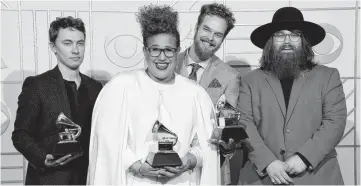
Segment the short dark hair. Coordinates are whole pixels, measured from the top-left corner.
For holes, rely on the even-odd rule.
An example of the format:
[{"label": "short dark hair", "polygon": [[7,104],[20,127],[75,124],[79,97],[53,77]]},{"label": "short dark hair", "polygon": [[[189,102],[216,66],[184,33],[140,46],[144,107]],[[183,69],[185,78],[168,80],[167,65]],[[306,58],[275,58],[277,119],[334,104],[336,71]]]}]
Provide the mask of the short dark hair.
[{"label": "short dark hair", "polygon": [[224,36],[228,36],[227,35],[234,26],[235,21],[236,21],[232,12],[227,7],[222,4],[214,3],[210,4],[206,4],[201,7],[200,13],[198,17],[197,25],[197,29],[199,27],[203,20],[206,15],[214,15],[219,16],[219,17],[224,19],[227,23],[227,29]]},{"label": "short dark hair", "polygon": [[136,14],[138,23],[140,23],[143,40],[144,46],[147,46],[147,39],[155,35],[162,34],[169,34],[173,35],[176,39],[176,46],[179,47],[180,45],[180,35],[178,29],[178,13],[174,10],[168,5],[147,5],[140,8],[138,13]]},{"label": "short dark hair", "polygon": [[78,30],[84,34],[84,38],[86,37],[86,33],[85,28],[83,21],[79,18],[74,18],[71,16],[67,16],[69,17],[61,17],[63,18],[58,17],[50,24],[49,33],[49,41],[52,43],[54,43],[58,35],[60,28],[64,29],[68,28],[72,28]]}]

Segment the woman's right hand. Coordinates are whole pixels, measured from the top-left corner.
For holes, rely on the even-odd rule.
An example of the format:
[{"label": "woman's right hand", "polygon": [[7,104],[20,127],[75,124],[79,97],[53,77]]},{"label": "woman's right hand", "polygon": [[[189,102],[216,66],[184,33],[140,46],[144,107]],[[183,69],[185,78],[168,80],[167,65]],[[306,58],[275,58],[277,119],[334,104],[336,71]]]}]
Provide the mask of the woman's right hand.
[{"label": "woman's right hand", "polygon": [[172,172],[167,171],[163,168],[155,168],[151,166],[151,165],[146,162],[142,163],[141,161],[136,161],[132,166],[134,171],[135,170],[139,170],[135,173],[137,173],[142,176],[162,177],[172,177],[176,174],[170,173]]}]

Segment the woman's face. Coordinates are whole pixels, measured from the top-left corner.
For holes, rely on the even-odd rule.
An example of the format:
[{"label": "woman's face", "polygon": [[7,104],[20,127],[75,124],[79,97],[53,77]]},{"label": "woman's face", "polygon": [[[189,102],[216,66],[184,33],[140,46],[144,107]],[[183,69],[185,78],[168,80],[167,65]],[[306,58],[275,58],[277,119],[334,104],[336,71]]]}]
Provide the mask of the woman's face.
[{"label": "woman's face", "polygon": [[162,82],[166,83],[171,81],[174,79],[175,75],[174,71],[176,66],[177,58],[178,52],[179,54],[179,49],[176,45],[176,39],[173,35],[169,34],[159,34],[148,38],[147,45],[144,49],[145,58],[148,66],[147,71],[150,78],[157,82]]}]

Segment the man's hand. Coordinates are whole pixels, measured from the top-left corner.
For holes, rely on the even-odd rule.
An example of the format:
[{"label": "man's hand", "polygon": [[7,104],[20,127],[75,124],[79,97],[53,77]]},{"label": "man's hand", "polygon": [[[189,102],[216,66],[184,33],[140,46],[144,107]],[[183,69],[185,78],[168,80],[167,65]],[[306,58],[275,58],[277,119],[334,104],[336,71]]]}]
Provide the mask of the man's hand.
[{"label": "man's hand", "polygon": [[195,167],[197,162],[197,161],[196,157],[192,154],[191,153],[187,153],[181,160],[182,160],[182,164],[181,166],[173,167],[165,167],[163,168],[167,171],[166,172],[162,172],[163,175],[167,177],[171,177],[182,174],[184,172]]},{"label": "man's hand", "polygon": [[233,139],[231,137],[228,142],[227,144],[225,141],[218,139],[209,139],[208,142],[215,145],[219,148],[217,149],[223,148],[222,152],[223,151],[227,152],[231,152],[233,153],[236,147],[236,146]]},{"label": "man's hand", "polygon": [[72,156],[71,154],[67,155],[55,160],[54,156],[50,154],[47,154],[45,159],[44,164],[48,167],[55,167],[64,165],[75,159],[80,156],[80,154],[74,155]]},{"label": "man's hand", "polygon": [[298,155],[293,155],[293,156],[286,160],[286,173],[287,171],[290,175],[297,174],[301,173],[306,170],[307,166],[306,165]]},{"label": "man's hand", "polygon": [[279,160],[275,160],[267,166],[266,170],[272,182],[272,183],[277,184],[288,184],[293,182],[291,178],[289,177],[285,171],[285,163]]}]

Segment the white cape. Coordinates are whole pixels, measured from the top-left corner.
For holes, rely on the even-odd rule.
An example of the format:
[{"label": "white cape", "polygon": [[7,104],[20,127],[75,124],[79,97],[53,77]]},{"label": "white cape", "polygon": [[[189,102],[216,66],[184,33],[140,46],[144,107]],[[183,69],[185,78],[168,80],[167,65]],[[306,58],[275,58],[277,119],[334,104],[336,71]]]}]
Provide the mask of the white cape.
[{"label": "white cape", "polygon": [[[194,82],[179,75],[176,75],[174,84],[163,84],[157,83],[149,78],[144,70],[138,70],[117,75],[102,89],[95,104],[93,113],[89,155],[88,184],[129,185],[166,184],[179,184],[194,185],[198,184],[215,185],[219,184],[219,159],[217,151],[215,147],[207,142],[216,126],[213,105],[209,96],[203,88]],[[178,135],[178,142],[174,149],[182,158],[188,151],[193,138],[197,134],[202,156],[202,166],[196,168],[192,171],[187,171],[182,174],[172,178],[141,177],[128,171],[129,166],[139,160],[144,161],[151,147],[149,140],[149,136],[154,123],[157,119],[159,114],[159,91],[163,91],[163,102],[169,113],[170,117],[161,122],[169,129]]]}]

